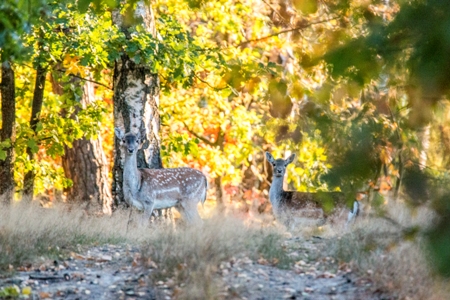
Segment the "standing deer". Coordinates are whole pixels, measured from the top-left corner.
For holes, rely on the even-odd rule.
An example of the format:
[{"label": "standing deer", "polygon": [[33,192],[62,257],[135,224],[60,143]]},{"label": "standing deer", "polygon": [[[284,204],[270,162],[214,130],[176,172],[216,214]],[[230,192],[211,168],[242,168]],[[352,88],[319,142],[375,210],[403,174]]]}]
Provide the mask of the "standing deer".
[{"label": "standing deer", "polygon": [[204,203],[207,191],[207,179],[203,173],[195,169],[185,167],[185,168],[149,169],[147,168],[137,169],[137,153],[143,144],[139,134],[134,134],[130,132],[125,134],[121,129],[115,127],[115,133],[120,142],[121,148],[125,155],[123,174],[123,190],[125,201],[140,210],[144,210],[144,215],[148,220],[152,213],[153,209],[162,209],[174,207],[178,210],[186,222],[191,223],[201,221],[196,205],[200,202]]},{"label": "standing deer", "polygon": [[[286,217],[291,211],[311,209],[320,210],[323,216],[324,220],[326,220],[328,216],[327,210],[323,208],[342,207],[346,202],[346,198],[344,194],[340,192],[319,192],[313,193],[309,192],[287,191],[283,190],[283,179],[286,172],[286,167],[295,159],[295,154],[293,154],[286,159],[276,159],[268,152],[266,152],[266,157],[273,167],[273,178],[269,193],[269,198],[272,205],[273,211],[276,218],[281,218]],[[356,218],[359,212],[359,202],[355,199],[353,203],[353,206],[348,215],[347,224]]]}]

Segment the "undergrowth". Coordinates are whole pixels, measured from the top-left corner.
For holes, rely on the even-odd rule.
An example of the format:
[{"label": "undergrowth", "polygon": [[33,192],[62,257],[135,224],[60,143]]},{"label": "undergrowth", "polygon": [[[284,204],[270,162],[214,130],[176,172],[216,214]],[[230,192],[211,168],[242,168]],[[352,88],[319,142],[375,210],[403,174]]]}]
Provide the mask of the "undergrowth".
[{"label": "undergrowth", "polygon": [[39,258],[57,259],[72,251],[81,252],[90,246],[108,244],[128,243],[141,246],[141,255],[143,262],[156,264],[158,268],[149,273],[155,282],[172,278],[180,288],[180,298],[212,299],[221,287],[220,282],[216,280],[221,262],[239,259],[263,260],[267,263],[282,268],[289,268],[292,262],[283,244],[283,232],[272,226],[265,226],[260,223],[249,225],[242,220],[229,216],[213,216],[209,219],[205,219],[202,225],[194,226],[171,226],[154,224],[150,226],[143,224],[138,214],[132,214],[137,221],[132,223],[127,232],[128,212],[117,212],[110,216],[99,217],[88,215],[82,210],[65,205],[48,208],[44,208],[31,204],[15,204],[8,207],[1,207],[0,214],[0,272],[34,263]]},{"label": "undergrowth", "polygon": [[388,210],[390,214],[385,218],[367,218],[358,222],[352,230],[342,235],[335,235],[328,240],[327,254],[336,258],[341,262],[347,262],[360,276],[370,279],[374,286],[374,290],[382,291],[392,296],[396,299],[449,299],[450,291],[450,282],[443,279],[433,274],[427,256],[424,239],[420,231],[414,231],[418,228],[425,230],[433,218],[432,213],[423,208],[418,211],[412,211],[406,206],[401,203],[391,203]]},{"label": "undergrowth", "polygon": [[[249,259],[289,270],[294,262],[285,246],[285,231],[267,222],[249,224],[243,220],[230,216],[213,215],[198,226],[160,226],[155,224],[151,226],[135,223],[127,230],[128,212],[116,212],[111,216],[96,217],[87,215],[81,210],[62,205],[49,209],[31,205],[16,204],[9,207],[0,207],[0,272],[33,262],[39,257],[56,258],[66,251],[82,251],[85,246],[126,243],[140,245],[142,262],[146,267],[151,268],[150,279],[155,282],[172,280],[174,295],[180,299],[215,299],[223,287],[219,276],[221,263]],[[342,226],[325,226],[326,230],[304,226],[296,233],[306,239],[319,233],[327,244],[314,260],[329,256],[341,263],[345,262],[361,278],[369,278],[373,288],[399,299],[447,299],[450,294],[450,283],[432,274],[424,249],[424,240],[421,234],[433,218],[429,211],[424,210],[413,212],[403,205],[398,203],[389,206],[391,220],[361,217],[351,229],[346,231]],[[404,228],[422,228],[416,234]]]},{"label": "undergrowth", "polygon": [[142,232],[126,233],[127,216],[123,213],[118,213],[112,217],[108,216],[100,217],[88,216],[80,209],[71,209],[67,206],[63,205],[52,208],[43,208],[33,204],[15,204],[13,205],[0,207],[0,272],[22,265],[32,263],[36,258],[41,257],[53,259],[67,251],[77,250],[81,246],[85,246],[110,243],[115,244],[130,241],[138,241],[142,239]]},{"label": "undergrowth", "polygon": [[269,263],[284,268],[289,268],[292,262],[286,251],[282,246],[282,233],[276,229],[245,225],[243,221],[232,217],[214,217],[204,221],[203,225],[176,230],[172,230],[153,234],[144,244],[142,254],[145,263],[156,263],[157,267],[152,274],[153,281],[172,279],[181,291],[177,297],[183,299],[213,299],[219,293],[220,283],[214,280],[221,262],[243,258],[249,258],[253,260],[264,259]]}]

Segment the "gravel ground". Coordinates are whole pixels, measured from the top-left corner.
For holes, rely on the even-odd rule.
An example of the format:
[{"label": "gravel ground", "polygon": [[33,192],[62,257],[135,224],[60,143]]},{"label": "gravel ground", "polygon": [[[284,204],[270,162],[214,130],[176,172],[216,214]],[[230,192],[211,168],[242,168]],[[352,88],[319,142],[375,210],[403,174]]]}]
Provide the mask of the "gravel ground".
[{"label": "gravel ground", "polygon": [[[281,269],[264,259],[253,261],[248,258],[235,258],[220,264],[216,276],[222,284],[222,288],[216,299],[391,299],[390,297],[376,291],[367,278],[359,277],[345,264],[340,264],[330,257],[320,257],[320,247],[326,247],[323,239],[313,237],[308,239],[298,237],[285,240],[285,245],[294,263],[291,269]],[[66,259],[59,261],[43,261],[42,263],[18,268],[11,277],[0,278],[0,288],[15,285],[21,289],[28,287],[29,299],[172,299],[176,293],[169,282],[158,282],[151,284],[148,276],[153,270],[141,267],[139,248],[128,245],[102,245],[77,253],[72,253]]]}]

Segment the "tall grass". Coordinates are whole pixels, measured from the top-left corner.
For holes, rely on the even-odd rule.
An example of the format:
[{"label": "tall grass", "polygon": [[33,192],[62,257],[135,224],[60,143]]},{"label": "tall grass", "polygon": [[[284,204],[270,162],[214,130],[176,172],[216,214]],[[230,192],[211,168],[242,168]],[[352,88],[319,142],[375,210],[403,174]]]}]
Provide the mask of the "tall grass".
[{"label": "tall grass", "polygon": [[[292,262],[287,249],[283,246],[286,232],[266,220],[251,223],[233,216],[213,215],[206,218],[201,226],[172,226],[153,224],[149,226],[141,222],[134,222],[127,232],[128,212],[117,212],[110,216],[97,217],[86,215],[82,210],[63,205],[52,208],[44,208],[34,205],[15,204],[10,207],[0,207],[0,271],[8,269],[10,264],[15,267],[33,262],[38,257],[56,258],[66,250],[84,251],[79,247],[114,243],[128,243],[140,246],[143,265],[151,268],[150,279],[154,281],[172,282],[172,287],[178,299],[217,299],[223,288],[218,271],[222,263],[231,263],[240,259],[264,262],[280,268],[290,268]],[[447,299],[450,294],[450,284],[432,275],[423,250],[423,241],[420,234],[409,240],[402,228],[418,226],[425,229],[434,216],[427,210],[412,211],[405,206],[397,203],[388,207],[395,222],[361,217],[353,228],[347,231],[338,224],[327,225],[325,230],[315,226],[298,225],[291,234],[307,237],[313,235],[322,235],[327,244],[322,253],[317,252],[317,258],[331,256],[342,262],[346,262],[361,276],[370,278],[375,288],[401,299]],[[140,219],[137,213],[133,213],[134,219]]]},{"label": "tall grass", "polygon": [[172,279],[180,290],[179,298],[200,299],[212,299],[216,297],[221,287],[220,281],[216,281],[218,268],[222,262],[243,258],[249,258],[255,261],[262,258],[266,263],[289,269],[291,259],[283,245],[283,232],[279,229],[261,222],[250,225],[243,220],[230,216],[222,216],[216,215],[204,220],[203,224],[196,226],[177,225],[176,227],[158,224],[144,224],[137,213],[133,213],[133,218],[138,221],[132,224],[127,233],[128,212],[117,212],[110,216],[97,217],[85,214],[82,210],[64,205],[51,208],[44,208],[34,205],[17,204],[10,207],[1,207],[0,214],[0,270],[7,270],[10,264],[16,267],[31,263],[39,257],[56,258],[65,251],[83,251],[88,246],[112,243],[130,243],[141,247],[141,256],[145,263],[156,263],[158,267],[149,273],[153,281]]},{"label": "tall grass", "polygon": [[375,218],[368,218],[358,221],[354,229],[342,235],[335,235],[328,241],[327,254],[350,264],[351,268],[372,281],[374,288],[385,292],[397,299],[450,299],[450,282],[436,276],[432,273],[425,249],[424,240],[419,231],[416,235],[410,235],[411,231],[405,230],[407,228],[420,228],[424,231],[434,218],[432,211],[423,208],[413,210],[400,202],[388,204],[387,210],[391,219]]},{"label": "tall grass", "polygon": [[203,225],[165,232],[160,232],[151,236],[144,244],[142,253],[144,261],[155,263],[159,267],[153,272],[152,277],[154,281],[172,279],[179,290],[178,299],[216,299],[220,289],[220,282],[214,280],[221,262],[245,258],[255,260],[263,258],[269,263],[281,267],[289,267],[291,260],[283,246],[282,233],[274,228],[246,225],[242,220],[231,217],[216,217],[204,221]]},{"label": "tall grass", "polygon": [[96,217],[86,215],[82,210],[63,205],[52,208],[43,208],[33,204],[18,204],[0,207],[0,270],[6,270],[10,264],[14,267],[31,262],[40,256],[55,258],[65,250],[76,250],[78,245],[90,245],[107,243],[137,242],[143,240],[144,234],[143,229],[126,232],[128,214],[119,212],[112,216]]}]

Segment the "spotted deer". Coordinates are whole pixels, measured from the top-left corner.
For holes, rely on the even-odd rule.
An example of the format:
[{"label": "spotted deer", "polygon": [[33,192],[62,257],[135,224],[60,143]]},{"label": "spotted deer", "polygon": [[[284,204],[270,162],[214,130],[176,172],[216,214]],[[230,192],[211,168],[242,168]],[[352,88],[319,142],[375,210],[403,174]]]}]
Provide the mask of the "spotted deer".
[{"label": "spotted deer", "polygon": [[[348,202],[344,194],[340,192],[309,192],[287,191],[283,190],[283,179],[285,175],[287,166],[292,163],[295,157],[295,154],[290,155],[287,159],[276,159],[268,152],[266,152],[266,157],[269,163],[271,163],[273,168],[273,178],[269,193],[269,199],[271,203],[274,214],[277,219],[281,219],[285,221],[289,214],[296,211],[311,210],[319,211],[323,217],[323,221],[327,220],[329,210],[323,208],[336,208],[344,206]],[[355,199],[348,215],[347,224],[348,224],[355,219],[359,212],[359,202]]]},{"label": "spotted deer", "polygon": [[140,210],[144,211],[145,218],[149,219],[154,209],[162,209],[174,207],[178,210],[186,222],[192,223],[201,221],[197,208],[199,202],[205,203],[207,189],[207,180],[204,174],[198,170],[186,167],[180,168],[150,169],[146,168],[138,169],[137,164],[137,152],[142,146],[142,141],[139,134],[134,134],[130,132],[126,133],[119,128],[115,128],[115,134],[120,141],[120,145],[125,157],[123,171],[123,188],[124,198],[126,202]]}]

